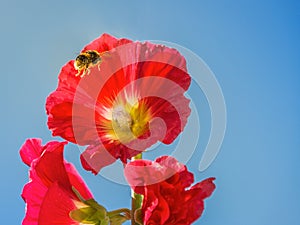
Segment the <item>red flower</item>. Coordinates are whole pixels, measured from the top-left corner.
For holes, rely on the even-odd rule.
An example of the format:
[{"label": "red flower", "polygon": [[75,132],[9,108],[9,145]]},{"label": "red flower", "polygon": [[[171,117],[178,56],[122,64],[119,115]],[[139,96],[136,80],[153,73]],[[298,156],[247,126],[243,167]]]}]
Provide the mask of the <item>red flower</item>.
[{"label": "red flower", "polygon": [[90,191],[72,164],[68,163],[63,160],[63,150],[66,142],[63,143],[55,141],[50,142],[44,146],[41,145],[41,140],[37,139],[30,139],[25,142],[20,151],[22,161],[30,167],[30,179],[29,183],[25,185],[22,194],[23,198],[27,204],[26,211],[26,215],[23,221],[22,225],[48,225],[61,224],[59,225],[82,224],[78,221],[72,219],[70,215],[72,214],[74,218],[81,219],[82,222],[88,216],[78,216],[78,212],[84,210],[87,214],[89,216],[94,214],[96,210],[91,206],[98,204],[92,199],[93,197]]},{"label": "red flower", "polygon": [[204,199],[211,195],[215,188],[213,181],[216,178],[209,178],[198,183],[189,188],[188,187],[194,182],[193,174],[187,171],[186,166],[180,163],[174,158],[166,156],[164,156],[155,160],[154,162],[146,160],[137,160],[129,163],[125,168],[125,175],[130,185],[136,193],[141,194],[144,196],[141,212],[142,212],[143,225],[189,225],[200,217],[204,209]]},{"label": "red flower", "polygon": [[[190,77],[187,73],[185,59],[176,50],[147,42],[143,43],[136,42],[126,39],[117,39],[107,34],[103,35],[86,46],[80,55],[86,59],[77,58],[74,65],[74,60],[69,61],[62,69],[59,75],[59,81],[57,89],[47,98],[46,107],[48,118],[48,125],[54,136],[60,136],[69,141],[81,145],[89,145],[80,157],[85,169],[98,173],[101,168],[110,164],[119,158],[124,164],[129,159],[159,141],[168,144],[173,142],[185,126],[190,112],[189,101],[184,95],[190,84]],[[90,52],[97,52],[100,58],[91,58]],[[82,67],[78,67],[84,62],[88,62]]]}]

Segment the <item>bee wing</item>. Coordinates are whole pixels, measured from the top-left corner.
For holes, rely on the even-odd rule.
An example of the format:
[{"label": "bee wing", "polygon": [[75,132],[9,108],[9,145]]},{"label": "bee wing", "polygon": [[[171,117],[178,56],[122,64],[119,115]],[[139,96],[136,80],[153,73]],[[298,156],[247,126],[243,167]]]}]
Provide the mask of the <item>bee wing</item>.
[{"label": "bee wing", "polygon": [[99,53],[101,57],[105,56],[103,57],[109,57],[110,55],[109,51],[106,51]]}]

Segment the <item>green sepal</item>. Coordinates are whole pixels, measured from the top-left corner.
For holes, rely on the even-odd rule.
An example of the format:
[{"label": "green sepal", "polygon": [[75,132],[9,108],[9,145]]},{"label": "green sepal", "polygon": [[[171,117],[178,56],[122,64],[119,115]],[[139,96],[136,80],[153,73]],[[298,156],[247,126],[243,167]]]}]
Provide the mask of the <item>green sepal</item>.
[{"label": "green sepal", "polygon": [[90,206],[94,209],[98,211],[96,212],[99,212],[99,216],[100,214],[102,218],[103,217],[107,216],[107,211],[103,206],[99,204],[93,199],[89,199],[89,200],[84,201],[84,203]]},{"label": "green sepal", "polygon": [[139,225],[143,225],[143,220],[142,211],[140,207],[139,209],[135,210],[134,214],[134,218],[135,222],[139,224]]},{"label": "green sepal", "polygon": [[118,214],[120,215],[118,215],[111,217],[110,218],[110,225],[120,225],[127,221],[128,219],[126,216],[122,215]]},{"label": "green sepal", "polygon": [[[90,207],[84,207],[86,208],[82,208],[74,210],[70,212],[70,217],[74,220],[80,222],[88,223],[89,220],[90,222],[90,217],[92,214],[93,216],[96,211],[96,210]],[[93,224],[93,221],[91,221],[91,224]]]},{"label": "green sepal", "polygon": [[103,225],[120,225],[127,221],[131,219],[130,216],[130,210],[125,208],[120,209],[108,212],[107,212],[106,208],[99,204],[93,199],[91,199],[85,200],[80,194],[73,186],[72,188],[73,192],[74,192],[80,201],[86,205],[86,207],[81,208],[74,210],[70,212],[70,217],[75,221],[86,224]]},{"label": "green sepal", "polygon": [[81,202],[88,206],[71,211],[70,213],[70,217],[74,220],[82,223],[100,225],[108,225],[109,223],[109,218],[107,214],[107,210],[93,199],[85,200],[76,189],[75,187],[72,187],[73,192],[74,192]]},{"label": "green sepal", "polygon": [[107,212],[101,211],[103,210],[100,211],[92,207],[83,207],[85,208],[80,208],[72,211],[70,212],[70,216],[72,219],[81,223],[90,224],[108,225],[109,223],[109,218],[106,213]]},{"label": "green sepal", "polygon": [[108,212],[108,216],[110,217],[110,225],[118,225],[122,224],[128,220],[132,219],[131,218],[131,211],[129,209],[125,208],[120,208],[122,209],[119,209]]}]

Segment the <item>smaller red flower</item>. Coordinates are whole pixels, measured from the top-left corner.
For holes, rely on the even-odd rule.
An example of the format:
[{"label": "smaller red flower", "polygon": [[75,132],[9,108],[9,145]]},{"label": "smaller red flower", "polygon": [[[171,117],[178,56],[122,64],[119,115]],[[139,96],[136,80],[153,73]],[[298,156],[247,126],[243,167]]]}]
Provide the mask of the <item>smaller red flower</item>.
[{"label": "smaller red flower", "polygon": [[[30,167],[30,181],[24,187],[22,194],[23,199],[27,204],[25,217],[22,223],[24,225],[53,225],[57,224],[64,225],[69,225],[82,224],[81,222],[98,220],[94,216],[98,206],[102,207],[93,200],[93,196],[73,165],[64,161],[63,157],[63,153],[65,142],[52,141],[42,147],[40,139],[28,139],[21,148],[20,153],[23,162]],[[104,208],[102,209],[106,212]]]},{"label": "smaller red flower", "polygon": [[186,166],[178,162],[174,157],[164,156],[155,160],[154,162],[146,160],[138,160],[128,163],[125,169],[125,175],[130,185],[136,193],[144,195],[141,212],[144,225],[189,225],[200,217],[204,209],[204,199],[211,195],[215,188],[213,181],[216,178],[209,178],[198,183],[190,187],[194,180],[193,174],[187,170]]}]

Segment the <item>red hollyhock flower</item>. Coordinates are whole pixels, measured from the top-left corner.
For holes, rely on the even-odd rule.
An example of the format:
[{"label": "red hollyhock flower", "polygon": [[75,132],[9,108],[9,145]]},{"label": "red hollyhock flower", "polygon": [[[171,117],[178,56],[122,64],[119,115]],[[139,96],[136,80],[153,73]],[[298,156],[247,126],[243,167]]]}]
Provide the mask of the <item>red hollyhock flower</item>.
[{"label": "red hollyhock flower", "polygon": [[185,126],[190,112],[189,101],[184,95],[190,84],[190,77],[187,72],[185,59],[177,50],[147,42],[143,43],[136,42],[126,39],[117,39],[107,34],[103,35],[86,46],[76,60],[69,61],[62,69],[59,75],[59,81],[57,89],[47,98],[46,107],[48,118],[48,125],[54,136],[60,136],[65,139],[76,144],[88,146],[81,156],[81,160],[85,169],[98,173],[100,169],[119,159],[124,163],[129,159],[159,141],[168,144],[173,142]]},{"label": "red hollyhock flower", "polygon": [[[91,221],[99,219],[94,217],[96,211],[97,203],[92,199],[93,197],[90,191],[72,164],[68,163],[63,160],[63,150],[66,142],[62,142],[52,141],[42,147],[40,139],[30,139],[25,142],[20,151],[22,161],[30,167],[30,179],[29,183],[25,185],[22,194],[23,198],[27,204],[26,211],[26,215],[22,223],[24,225],[51,225],[58,224],[62,225],[79,224],[86,219]],[[70,218],[72,214],[75,219]],[[85,212],[85,215],[79,214]]]},{"label": "red hollyhock flower", "polygon": [[194,180],[192,173],[188,172],[186,166],[180,163],[175,158],[164,156],[155,160],[154,162],[146,160],[138,160],[128,163],[125,169],[125,175],[130,185],[136,193],[141,194],[144,196],[141,210],[143,223],[145,225],[189,225],[200,217],[204,209],[204,199],[211,195],[215,188],[213,181],[216,178],[209,178],[198,183],[190,187]]}]

